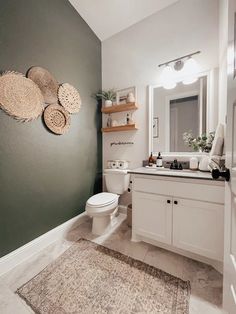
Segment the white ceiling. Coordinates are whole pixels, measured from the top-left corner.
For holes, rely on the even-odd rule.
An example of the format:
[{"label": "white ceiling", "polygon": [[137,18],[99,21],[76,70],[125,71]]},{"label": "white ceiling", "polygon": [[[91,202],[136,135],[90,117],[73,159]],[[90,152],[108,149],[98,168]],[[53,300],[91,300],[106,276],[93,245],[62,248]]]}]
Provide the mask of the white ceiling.
[{"label": "white ceiling", "polygon": [[160,10],[180,0],[69,0],[74,7],[94,32],[102,41],[138,22]]}]

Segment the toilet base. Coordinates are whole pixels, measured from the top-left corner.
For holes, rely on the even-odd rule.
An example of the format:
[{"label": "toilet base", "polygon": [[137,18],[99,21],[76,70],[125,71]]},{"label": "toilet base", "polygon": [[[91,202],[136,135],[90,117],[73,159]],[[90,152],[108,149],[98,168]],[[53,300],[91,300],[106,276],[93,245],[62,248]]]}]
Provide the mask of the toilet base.
[{"label": "toilet base", "polygon": [[95,235],[101,235],[105,233],[106,229],[110,226],[111,220],[111,215],[105,215],[107,216],[103,216],[99,217],[100,216],[93,217],[92,228],[92,233]]}]

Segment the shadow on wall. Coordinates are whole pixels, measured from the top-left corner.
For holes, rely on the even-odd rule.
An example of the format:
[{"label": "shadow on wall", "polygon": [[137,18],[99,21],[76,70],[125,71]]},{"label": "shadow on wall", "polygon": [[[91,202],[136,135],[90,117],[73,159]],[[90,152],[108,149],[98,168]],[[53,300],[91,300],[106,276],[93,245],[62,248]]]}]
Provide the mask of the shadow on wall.
[{"label": "shadow on wall", "polygon": [[101,137],[102,120],[101,111],[102,103],[100,100],[97,104],[97,108],[95,117],[95,121],[97,132],[97,143],[98,149],[100,149],[101,150],[99,153],[98,151],[97,160],[97,171],[94,186],[93,190],[93,194],[101,193],[103,184],[102,183],[103,179],[102,178],[103,173],[102,170],[102,136]]}]

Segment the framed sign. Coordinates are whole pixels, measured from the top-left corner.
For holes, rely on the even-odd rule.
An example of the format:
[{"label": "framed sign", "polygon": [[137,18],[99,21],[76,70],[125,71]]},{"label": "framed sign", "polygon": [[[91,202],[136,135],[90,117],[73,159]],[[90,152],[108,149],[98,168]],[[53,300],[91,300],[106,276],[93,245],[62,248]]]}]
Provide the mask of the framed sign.
[{"label": "framed sign", "polygon": [[127,99],[128,94],[131,93],[133,94],[135,99],[136,99],[136,87],[132,86],[134,87],[130,87],[120,90],[119,89],[116,93],[116,101],[117,105],[126,104],[128,102]]}]

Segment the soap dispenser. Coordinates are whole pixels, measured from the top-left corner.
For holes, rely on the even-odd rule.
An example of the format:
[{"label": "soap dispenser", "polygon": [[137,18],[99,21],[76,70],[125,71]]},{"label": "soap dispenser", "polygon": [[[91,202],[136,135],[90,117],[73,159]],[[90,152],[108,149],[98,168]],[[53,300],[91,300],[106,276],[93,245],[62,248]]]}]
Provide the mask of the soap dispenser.
[{"label": "soap dispenser", "polygon": [[163,166],[163,162],[162,157],[160,152],[159,151],[156,161],[156,166],[158,167],[162,167]]}]

